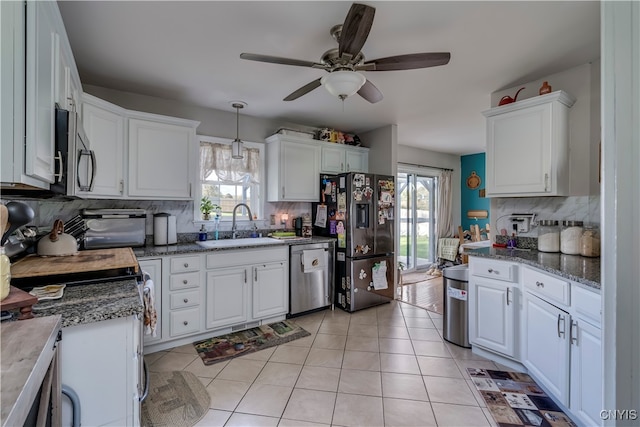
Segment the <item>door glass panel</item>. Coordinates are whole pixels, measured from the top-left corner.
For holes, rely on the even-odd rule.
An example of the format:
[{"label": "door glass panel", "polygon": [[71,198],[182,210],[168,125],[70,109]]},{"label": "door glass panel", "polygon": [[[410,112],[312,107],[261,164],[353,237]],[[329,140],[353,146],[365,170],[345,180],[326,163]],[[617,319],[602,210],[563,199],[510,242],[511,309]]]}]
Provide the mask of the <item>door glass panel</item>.
[{"label": "door glass panel", "polygon": [[400,227],[398,247],[398,261],[403,262],[406,270],[411,270],[427,268],[435,261],[435,239],[431,236],[435,236],[435,202],[437,183],[437,177],[411,172],[400,172],[397,179],[400,198]]}]

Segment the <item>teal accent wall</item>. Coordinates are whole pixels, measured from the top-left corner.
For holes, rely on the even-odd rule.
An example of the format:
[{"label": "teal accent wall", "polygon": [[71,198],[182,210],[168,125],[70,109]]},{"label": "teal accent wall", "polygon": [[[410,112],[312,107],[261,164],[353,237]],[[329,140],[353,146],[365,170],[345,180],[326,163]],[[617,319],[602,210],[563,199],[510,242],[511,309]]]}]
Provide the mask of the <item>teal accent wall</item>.
[{"label": "teal accent wall", "polygon": [[[464,230],[469,230],[470,225],[477,224],[483,229],[486,224],[490,223],[490,218],[475,220],[467,217],[468,210],[486,210],[488,213],[490,209],[490,199],[480,197],[480,191],[485,188],[486,175],[485,174],[485,153],[474,154],[461,156],[461,224]],[[468,176],[471,176],[473,171],[477,174],[481,181],[479,187],[475,189],[468,188],[467,183]]]}]

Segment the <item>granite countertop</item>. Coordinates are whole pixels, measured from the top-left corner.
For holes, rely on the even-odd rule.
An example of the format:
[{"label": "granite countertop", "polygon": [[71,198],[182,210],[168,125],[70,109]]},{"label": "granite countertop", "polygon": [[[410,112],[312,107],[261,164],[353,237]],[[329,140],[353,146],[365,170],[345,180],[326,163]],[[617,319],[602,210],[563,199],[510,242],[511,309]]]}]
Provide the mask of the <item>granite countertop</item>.
[{"label": "granite countertop", "polygon": [[236,239],[244,244],[237,246],[232,246],[216,248],[204,248],[195,242],[182,242],[172,245],[159,246],[149,245],[143,247],[133,248],[134,254],[139,258],[194,253],[198,253],[216,251],[224,251],[241,249],[265,248],[274,246],[278,246],[288,245],[286,246],[314,243],[335,242],[337,239],[330,237],[314,236],[310,238],[303,238],[279,241],[275,239],[272,245],[265,244],[251,245],[246,244],[251,238]]},{"label": "granite countertop", "polygon": [[600,258],[589,258],[578,255],[567,255],[559,253],[547,253],[534,250],[527,251],[492,247],[466,251],[467,255],[511,261],[522,263],[544,270],[555,275],[560,276],[596,289],[601,289],[600,276]]},{"label": "granite countertop", "polygon": [[33,306],[33,313],[35,317],[62,315],[62,327],[78,325],[134,315],[142,315],[143,307],[135,278],[121,279],[100,283],[71,286],[65,287],[63,298],[56,300],[45,300]]}]

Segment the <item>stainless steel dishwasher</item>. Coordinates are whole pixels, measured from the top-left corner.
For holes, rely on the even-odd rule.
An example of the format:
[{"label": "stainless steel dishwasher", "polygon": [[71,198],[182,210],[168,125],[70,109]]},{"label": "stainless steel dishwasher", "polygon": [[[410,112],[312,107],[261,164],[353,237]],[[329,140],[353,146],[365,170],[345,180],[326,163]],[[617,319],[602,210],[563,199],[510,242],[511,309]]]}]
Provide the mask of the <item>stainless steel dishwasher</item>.
[{"label": "stainless steel dishwasher", "polygon": [[[290,309],[289,316],[295,316],[310,311],[328,307],[333,305],[334,259],[334,245],[332,241],[322,243],[310,243],[290,246]],[[315,256],[313,260],[305,262],[305,257]]]}]

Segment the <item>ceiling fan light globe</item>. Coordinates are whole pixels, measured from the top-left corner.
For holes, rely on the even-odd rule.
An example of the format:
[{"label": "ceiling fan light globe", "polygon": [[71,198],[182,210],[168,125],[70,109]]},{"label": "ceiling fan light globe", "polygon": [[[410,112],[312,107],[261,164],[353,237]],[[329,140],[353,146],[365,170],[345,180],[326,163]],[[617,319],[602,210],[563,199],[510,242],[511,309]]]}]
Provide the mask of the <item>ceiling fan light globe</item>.
[{"label": "ceiling fan light globe", "polygon": [[322,85],[326,88],[329,93],[341,99],[354,95],[366,82],[366,78],[360,73],[353,71],[334,71],[329,74],[324,76],[321,80]]},{"label": "ceiling fan light globe", "polygon": [[242,159],[243,157],[242,151],[243,149],[243,141],[237,138],[232,142],[232,158],[235,159]]}]

